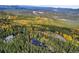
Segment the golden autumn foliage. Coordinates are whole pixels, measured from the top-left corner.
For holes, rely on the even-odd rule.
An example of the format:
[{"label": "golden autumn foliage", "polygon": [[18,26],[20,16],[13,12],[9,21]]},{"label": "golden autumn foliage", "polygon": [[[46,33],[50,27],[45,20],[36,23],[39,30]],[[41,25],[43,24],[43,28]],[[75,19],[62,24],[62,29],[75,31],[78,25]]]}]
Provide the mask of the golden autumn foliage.
[{"label": "golden autumn foliage", "polygon": [[70,40],[70,41],[74,39],[69,35],[65,34],[63,34],[63,36],[66,40]]},{"label": "golden autumn foliage", "polygon": [[4,29],[5,27],[5,29],[10,28],[11,28],[11,25],[2,24],[4,25],[0,26],[0,28]]},{"label": "golden autumn foliage", "polygon": [[17,16],[8,16],[8,19],[16,19]]},{"label": "golden autumn foliage", "polygon": [[27,25],[33,21],[27,20],[14,20],[13,22],[23,25]]}]

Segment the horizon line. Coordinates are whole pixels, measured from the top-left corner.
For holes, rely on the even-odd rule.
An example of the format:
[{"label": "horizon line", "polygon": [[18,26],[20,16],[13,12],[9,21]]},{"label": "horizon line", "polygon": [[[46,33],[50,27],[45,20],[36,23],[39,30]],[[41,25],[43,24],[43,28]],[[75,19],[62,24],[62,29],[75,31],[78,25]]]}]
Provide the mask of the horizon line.
[{"label": "horizon line", "polygon": [[79,9],[79,5],[0,5],[1,6],[31,6],[42,7],[46,7],[59,8],[66,8],[75,9]]}]

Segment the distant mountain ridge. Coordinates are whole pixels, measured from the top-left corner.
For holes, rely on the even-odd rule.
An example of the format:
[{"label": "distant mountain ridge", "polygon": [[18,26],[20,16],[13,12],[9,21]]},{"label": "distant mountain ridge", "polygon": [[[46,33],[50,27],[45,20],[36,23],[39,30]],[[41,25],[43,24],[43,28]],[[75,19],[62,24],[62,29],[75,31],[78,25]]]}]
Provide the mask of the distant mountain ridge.
[{"label": "distant mountain ridge", "polygon": [[49,7],[45,7],[33,6],[21,5],[0,5],[0,10],[26,10],[39,11],[48,11],[53,12],[66,13],[70,12],[75,13],[79,13],[79,9],[66,8],[59,8]]},{"label": "distant mountain ridge", "polygon": [[[50,18],[61,19],[67,20],[65,19],[69,20],[73,21],[71,20],[75,21],[79,21],[79,9],[65,8],[58,8],[50,7],[46,7],[42,6],[44,7],[39,6],[35,6],[21,5],[0,5],[0,11],[3,11],[11,13],[15,15],[18,15],[16,14],[21,15],[35,15],[36,12],[37,14],[37,15],[46,17]],[[41,12],[43,13],[40,13]]]}]

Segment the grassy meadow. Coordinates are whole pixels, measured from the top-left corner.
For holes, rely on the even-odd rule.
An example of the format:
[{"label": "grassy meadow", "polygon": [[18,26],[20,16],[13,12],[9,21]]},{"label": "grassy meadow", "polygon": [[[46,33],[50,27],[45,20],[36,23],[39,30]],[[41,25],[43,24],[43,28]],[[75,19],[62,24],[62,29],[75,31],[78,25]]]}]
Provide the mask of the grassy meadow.
[{"label": "grassy meadow", "polygon": [[[0,52],[3,53],[79,53],[79,24],[74,22],[67,21],[59,19],[55,19],[39,16],[35,16],[31,15],[29,16],[25,15],[27,16],[21,15],[7,15],[4,13],[2,14],[0,14]],[[11,37],[13,38],[10,38]]]}]

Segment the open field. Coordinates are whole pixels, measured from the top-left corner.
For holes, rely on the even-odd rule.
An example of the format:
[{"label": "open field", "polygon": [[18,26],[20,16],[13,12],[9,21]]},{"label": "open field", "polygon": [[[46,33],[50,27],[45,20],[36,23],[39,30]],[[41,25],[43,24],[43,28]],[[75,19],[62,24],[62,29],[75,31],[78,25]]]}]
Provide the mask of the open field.
[{"label": "open field", "polygon": [[[56,12],[56,14],[54,13],[48,13],[42,14],[45,12],[37,12],[33,11],[32,13],[32,11],[26,12],[22,11],[24,12],[20,14],[19,12],[19,15],[17,11],[17,13],[7,11],[3,12],[5,11],[1,11],[0,14],[0,52],[3,53],[79,53],[79,32],[78,15],[75,17],[77,17],[77,21],[67,20],[70,18],[68,17],[67,16],[68,19],[65,18],[65,15],[62,15],[64,16],[62,17],[66,19],[59,18],[54,18],[54,17],[58,16],[58,17],[60,17],[58,12],[58,15]],[[70,19],[72,19],[71,17]],[[60,14],[61,15],[61,12]],[[52,15],[53,14],[53,17]]]}]

